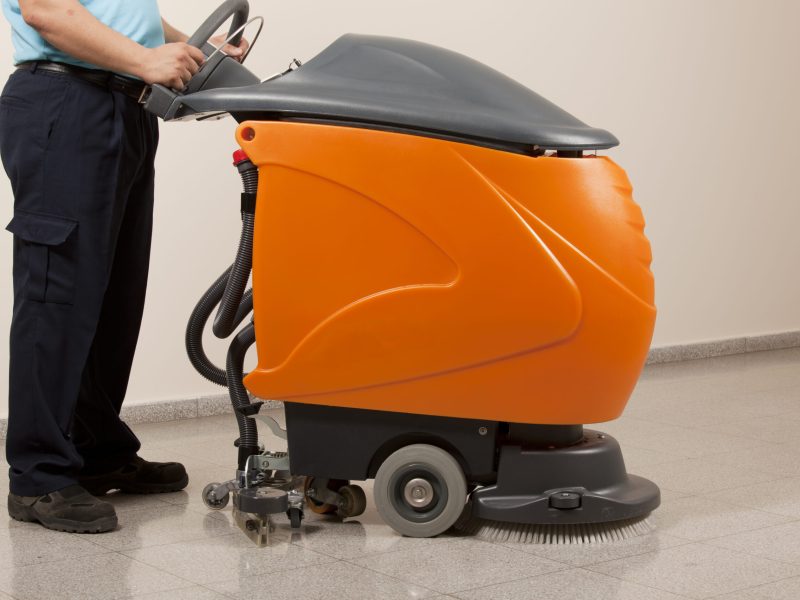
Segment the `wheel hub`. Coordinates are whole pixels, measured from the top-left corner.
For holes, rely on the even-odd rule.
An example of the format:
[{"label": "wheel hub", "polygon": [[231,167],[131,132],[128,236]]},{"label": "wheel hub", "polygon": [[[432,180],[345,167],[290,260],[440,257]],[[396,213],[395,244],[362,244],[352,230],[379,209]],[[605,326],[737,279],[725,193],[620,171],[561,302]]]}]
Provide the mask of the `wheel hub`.
[{"label": "wheel hub", "polygon": [[408,481],[404,488],[404,499],[407,504],[414,508],[421,509],[429,506],[434,499],[435,493],[432,485],[428,480],[420,477],[416,477]]}]

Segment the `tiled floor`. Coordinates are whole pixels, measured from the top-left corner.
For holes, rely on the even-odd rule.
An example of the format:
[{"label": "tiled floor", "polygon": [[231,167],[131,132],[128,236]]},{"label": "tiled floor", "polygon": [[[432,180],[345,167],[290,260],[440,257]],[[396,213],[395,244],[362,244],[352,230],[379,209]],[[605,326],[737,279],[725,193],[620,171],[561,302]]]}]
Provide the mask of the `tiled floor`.
[{"label": "tiled floor", "polygon": [[[232,524],[230,510],[209,514],[200,500],[200,491],[206,482],[230,478],[234,455],[235,422],[231,416],[136,426],[147,458],[183,460],[190,471],[191,483],[186,492],[152,497],[113,496],[122,526],[113,533],[90,537],[56,533],[0,517],[0,600],[47,598],[135,598],[161,600],[240,598],[247,599],[424,598],[569,600],[715,598],[722,600],[795,600],[800,593],[800,348],[648,367],[622,419],[598,426],[620,440],[629,469],[661,485],[664,504],[653,514],[655,532],[619,543],[576,546],[498,544],[451,536],[425,540],[402,538],[384,525],[373,507],[363,517],[343,523],[311,515],[300,533],[291,533],[284,519],[280,520],[274,546],[258,549]],[[1,480],[0,495],[7,493],[7,481]],[[274,437],[266,442],[277,449]]]}]

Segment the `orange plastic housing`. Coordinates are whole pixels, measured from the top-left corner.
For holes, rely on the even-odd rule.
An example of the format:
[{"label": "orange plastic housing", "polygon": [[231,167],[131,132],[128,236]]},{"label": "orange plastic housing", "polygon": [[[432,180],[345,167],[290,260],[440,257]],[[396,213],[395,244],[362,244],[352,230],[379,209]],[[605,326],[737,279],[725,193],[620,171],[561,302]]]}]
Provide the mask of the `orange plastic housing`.
[{"label": "orange plastic housing", "polygon": [[531,157],[449,141],[358,128],[283,122],[244,122],[237,131],[237,141],[260,170],[255,227],[253,282],[258,365],[244,381],[254,396],[298,402],[441,416],[545,424],[578,424],[607,421],[620,415],[644,364],[655,321],[650,246],[643,233],[644,221],[624,171],[608,158]]}]

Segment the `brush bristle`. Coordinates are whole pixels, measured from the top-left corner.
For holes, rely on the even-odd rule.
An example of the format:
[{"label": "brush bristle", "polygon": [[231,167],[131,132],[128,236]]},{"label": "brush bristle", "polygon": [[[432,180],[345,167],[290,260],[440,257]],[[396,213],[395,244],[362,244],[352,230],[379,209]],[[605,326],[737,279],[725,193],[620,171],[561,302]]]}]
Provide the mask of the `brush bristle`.
[{"label": "brush bristle", "polygon": [[616,542],[648,533],[655,528],[646,515],[641,517],[612,522],[602,523],[553,525],[529,524],[492,521],[476,518],[471,518],[456,524],[455,529],[461,533],[489,541],[538,544],[584,544]]}]

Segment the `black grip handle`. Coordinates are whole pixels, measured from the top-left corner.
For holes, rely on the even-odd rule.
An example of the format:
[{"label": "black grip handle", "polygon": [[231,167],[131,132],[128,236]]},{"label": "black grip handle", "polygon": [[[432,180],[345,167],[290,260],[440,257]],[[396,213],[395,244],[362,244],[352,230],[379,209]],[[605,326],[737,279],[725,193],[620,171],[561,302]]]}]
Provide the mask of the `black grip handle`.
[{"label": "black grip handle", "polygon": [[[188,44],[196,47],[202,49],[204,45],[210,38],[225,22],[229,17],[234,16],[229,30],[229,36],[246,23],[249,15],[249,4],[248,0],[226,0],[207,18],[187,41]],[[228,42],[237,47],[241,39],[244,31],[240,31],[237,35]]]}]

